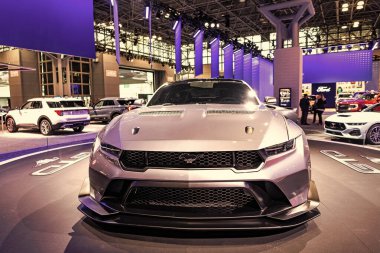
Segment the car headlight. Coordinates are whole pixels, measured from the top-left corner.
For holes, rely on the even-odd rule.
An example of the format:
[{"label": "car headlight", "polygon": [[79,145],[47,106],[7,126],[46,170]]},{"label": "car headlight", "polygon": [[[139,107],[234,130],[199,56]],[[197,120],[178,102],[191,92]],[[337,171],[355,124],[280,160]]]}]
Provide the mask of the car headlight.
[{"label": "car headlight", "polygon": [[97,151],[99,149],[101,142],[100,138],[98,137],[100,136],[97,136],[93,144],[92,151],[93,153]]},{"label": "car headlight", "polygon": [[295,139],[292,139],[286,142],[268,147],[264,149],[267,156],[271,156],[275,155],[291,150],[295,148]]},{"label": "car headlight", "polygon": [[354,109],[358,108],[358,104],[353,104],[349,105],[349,108]]},{"label": "car headlight", "polygon": [[366,124],[368,123],[347,123],[347,125],[354,126],[361,126]]},{"label": "car headlight", "polygon": [[109,144],[103,143],[101,143],[100,146],[102,151],[105,152],[105,153],[116,157],[119,158],[121,154],[121,149],[120,149]]}]

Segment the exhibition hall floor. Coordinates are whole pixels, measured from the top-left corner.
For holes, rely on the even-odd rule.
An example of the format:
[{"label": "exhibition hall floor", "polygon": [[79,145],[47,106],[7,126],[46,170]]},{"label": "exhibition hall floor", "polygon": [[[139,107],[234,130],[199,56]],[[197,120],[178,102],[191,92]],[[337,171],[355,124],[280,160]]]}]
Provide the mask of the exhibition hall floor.
[{"label": "exhibition hall floor", "polygon": [[[321,201],[320,210],[321,216],[305,225],[291,229],[264,233],[258,232],[178,232],[159,230],[147,230],[140,228],[120,228],[113,232],[99,228],[89,221],[76,209],[79,204],[77,196],[82,183],[87,174],[88,158],[91,146],[84,145],[43,153],[22,159],[0,166],[0,190],[2,194],[0,201],[0,252],[145,252],[227,252],[345,252],[380,252],[380,173],[380,161],[372,158],[380,158],[380,151],[369,149],[362,146],[354,146],[309,140],[312,156],[312,177],[316,182]],[[354,158],[357,162],[345,160]]]}]

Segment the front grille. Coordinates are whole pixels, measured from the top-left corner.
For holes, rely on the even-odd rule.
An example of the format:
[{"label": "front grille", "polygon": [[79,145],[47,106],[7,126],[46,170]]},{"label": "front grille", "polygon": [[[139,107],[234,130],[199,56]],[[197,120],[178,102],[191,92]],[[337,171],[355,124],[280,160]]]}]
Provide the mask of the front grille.
[{"label": "front grille", "polygon": [[239,151],[231,152],[233,151],[221,152],[157,152],[147,151],[149,152],[141,151],[123,151],[120,160],[121,163],[126,170],[133,169],[143,169],[146,167],[155,167],[178,168],[218,168],[233,167],[238,170],[257,169],[263,161],[263,160],[258,151]]},{"label": "front grille", "polygon": [[257,202],[251,194],[244,188],[177,188],[155,187],[133,187],[130,192],[124,204],[125,208],[130,208],[155,211],[163,212],[168,211],[185,212],[187,213],[207,215],[207,214],[224,213],[224,214],[242,211],[258,211],[259,209]]},{"label": "front grille", "polygon": [[325,127],[329,129],[338,130],[345,130],[346,128],[344,124],[345,123],[341,123],[335,122],[325,121]]}]

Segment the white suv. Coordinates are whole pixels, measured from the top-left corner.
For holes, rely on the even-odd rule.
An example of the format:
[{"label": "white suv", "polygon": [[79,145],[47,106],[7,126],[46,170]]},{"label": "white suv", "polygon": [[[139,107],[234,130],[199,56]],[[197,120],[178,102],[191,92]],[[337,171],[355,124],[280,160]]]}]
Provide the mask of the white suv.
[{"label": "white suv", "polygon": [[71,128],[76,132],[80,132],[83,130],[84,126],[89,124],[90,120],[89,110],[84,106],[84,102],[82,100],[73,98],[35,98],[27,101],[20,109],[10,110],[6,116],[6,127],[9,132],[16,132],[20,128],[38,128],[43,135],[49,135],[55,130],[67,128]]}]

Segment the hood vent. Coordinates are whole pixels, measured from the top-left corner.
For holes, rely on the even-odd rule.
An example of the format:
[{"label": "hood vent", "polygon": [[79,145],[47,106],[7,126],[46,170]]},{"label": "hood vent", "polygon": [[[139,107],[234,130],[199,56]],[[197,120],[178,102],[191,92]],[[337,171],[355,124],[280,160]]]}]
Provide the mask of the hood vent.
[{"label": "hood vent", "polygon": [[147,111],[143,112],[140,112],[139,115],[142,116],[178,116],[182,114],[184,112],[182,111]]},{"label": "hood vent", "polygon": [[208,110],[207,113],[207,115],[218,115],[222,114],[237,115],[242,115],[251,114],[255,113],[255,111],[241,110]]},{"label": "hood vent", "polygon": [[340,117],[350,117],[351,115],[338,114],[337,116]]}]

